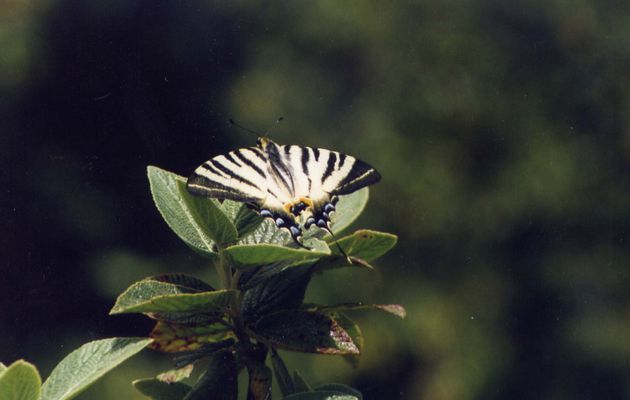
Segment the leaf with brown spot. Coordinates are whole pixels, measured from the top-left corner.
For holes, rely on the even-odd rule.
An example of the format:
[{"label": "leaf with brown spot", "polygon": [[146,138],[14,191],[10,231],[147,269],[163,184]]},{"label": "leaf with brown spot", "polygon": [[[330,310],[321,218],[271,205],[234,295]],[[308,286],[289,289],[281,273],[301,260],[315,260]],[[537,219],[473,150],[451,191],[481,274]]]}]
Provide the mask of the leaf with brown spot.
[{"label": "leaf with brown spot", "polygon": [[224,347],[230,345],[233,341],[234,333],[224,325],[219,323],[212,324],[205,326],[198,326],[194,327],[168,323],[160,321],[156,325],[149,336],[154,340],[149,347],[155,350],[165,352],[181,352],[198,350],[204,347]]},{"label": "leaf with brown spot", "polygon": [[189,377],[193,371],[194,365],[193,364],[189,364],[185,366],[180,368],[170,370],[157,375],[157,380],[167,383],[171,383],[178,382]]},{"label": "leaf with brown spot", "polygon": [[316,311],[328,313],[332,312],[341,311],[366,310],[379,310],[396,316],[402,319],[406,318],[406,310],[402,305],[396,304],[374,304],[352,303],[341,303],[343,304],[327,305],[305,304],[304,308],[311,311]]},{"label": "leaf with brown spot", "polygon": [[295,310],[289,310],[268,315],[262,318],[255,326],[255,333],[266,341],[279,348],[288,350],[311,353],[339,355],[350,354],[359,354],[359,350],[349,334],[343,328],[340,323],[329,316],[318,312]]}]

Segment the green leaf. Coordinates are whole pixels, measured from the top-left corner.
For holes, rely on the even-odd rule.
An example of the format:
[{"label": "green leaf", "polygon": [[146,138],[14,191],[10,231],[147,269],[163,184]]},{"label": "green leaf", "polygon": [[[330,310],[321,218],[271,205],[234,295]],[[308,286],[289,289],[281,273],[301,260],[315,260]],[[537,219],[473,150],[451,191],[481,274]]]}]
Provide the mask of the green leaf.
[{"label": "green leaf", "polygon": [[[392,234],[369,230],[358,230],[350,235],[343,237],[336,242],[341,246],[348,256],[358,257],[366,261],[371,261],[380,257],[394,247],[397,241],[397,236]],[[342,256],[337,246],[331,246],[332,252],[335,255]]]},{"label": "green leaf", "polygon": [[211,356],[207,369],[183,400],[205,400],[209,399],[218,400],[237,400],[237,367],[235,358],[231,351],[227,350],[223,350],[215,353]]},{"label": "green leaf", "polygon": [[385,312],[397,316],[403,320],[406,316],[406,311],[404,307],[398,304],[373,304],[351,303],[341,303],[343,304],[329,305],[307,305],[306,309],[313,311],[324,312],[331,312],[353,310],[376,310]]},{"label": "green leaf", "polygon": [[135,313],[158,313],[223,312],[227,310],[235,294],[234,290],[221,290],[205,292],[190,293],[190,288],[163,282],[144,280],[134,284],[119,296],[110,314]]},{"label": "green leaf", "polygon": [[241,305],[242,313],[246,322],[256,322],[261,316],[282,310],[295,309],[301,306],[303,301],[306,289],[310,281],[312,268],[310,268],[310,263],[305,265],[291,267],[267,276],[262,273],[262,276],[257,284],[243,291]]},{"label": "green leaf", "polygon": [[185,178],[153,166],[149,166],[147,170],[153,199],[160,213],[171,229],[187,244],[200,253],[213,258],[217,254],[213,251],[215,242],[224,243],[235,241],[237,237],[236,228],[221,209],[217,200],[197,197],[190,195],[187,191]]},{"label": "green leaf", "polygon": [[294,373],[293,379],[296,392],[307,392],[312,391],[312,388],[298,370],[295,370]]},{"label": "green leaf", "polygon": [[205,326],[192,326],[173,324],[160,321],[156,325],[149,336],[155,341],[150,346],[152,349],[164,352],[175,352],[194,351],[205,347],[212,348],[218,348],[228,346],[232,344],[234,335],[230,329],[221,323],[216,323]]},{"label": "green leaf", "polygon": [[334,234],[336,234],[341,232],[352,224],[359,216],[363,211],[369,199],[369,191],[368,186],[364,188],[345,196],[339,196],[339,199],[335,207],[336,211],[331,217],[331,226]]},{"label": "green leaf", "polygon": [[274,348],[271,353],[271,357],[272,365],[280,391],[283,396],[286,396],[295,392],[295,386],[293,381],[284,362],[278,353]]},{"label": "green leaf", "polygon": [[297,263],[307,260],[314,259],[331,254],[331,250],[325,242],[314,238],[304,242],[309,249],[299,248],[293,248],[271,244],[239,245],[228,247],[225,251],[231,258],[236,263],[241,266],[269,264],[283,261]]},{"label": "green leaf", "polygon": [[314,391],[312,392],[296,393],[283,398],[285,400],[362,400],[358,397],[340,392],[332,391]]},{"label": "green leaf", "polygon": [[38,371],[35,366],[23,360],[19,360],[7,367],[3,365],[2,372],[0,372],[0,399],[5,400],[39,400],[41,389],[41,379]]},{"label": "green leaf", "polygon": [[191,390],[191,386],[179,382],[167,383],[154,378],[144,379],[133,381],[133,386],[144,395],[154,400],[182,400],[187,394]]},{"label": "green leaf", "polygon": [[42,395],[41,400],[63,400],[72,398],[85,389],[106,373],[147,346],[152,340],[144,338],[110,338],[87,343],[71,353],[56,366],[42,387]]},{"label": "green leaf", "polygon": [[194,291],[214,291],[215,289],[204,281],[193,276],[181,273],[168,273],[147,278],[144,280],[148,280],[161,282],[168,283],[192,289]]},{"label": "green leaf", "polygon": [[249,234],[240,240],[237,244],[257,244],[261,243],[283,245],[292,241],[291,237],[287,230],[277,228],[274,222],[269,219],[265,218],[256,229],[252,230]]},{"label": "green leaf", "polygon": [[4,364],[0,362],[0,376],[7,368]]},{"label": "green leaf", "polygon": [[347,354],[359,354],[359,349],[350,336],[337,321],[327,315],[315,312],[298,310],[290,310],[271,314],[262,318],[255,326],[255,333],[269,343],[279,348],[288,350],[313,353],[342,355]]},{"label": "green leaf", "polygon": [[362,396],[361,392],[347,385],[336,383],[329,383],[327,384],[323,384],[315,388],[315,391],[324,392],[336,392],[345,394],[353,396],[361,400]]},{"label": "green leaf", "polygon": [[230,200],[224,200],[221,206],[225,213],[233,223],[237,230],[239,238],[243,238],[256,230],[263,222],[264,218],[259,215],[248,207],[246,204]]}]

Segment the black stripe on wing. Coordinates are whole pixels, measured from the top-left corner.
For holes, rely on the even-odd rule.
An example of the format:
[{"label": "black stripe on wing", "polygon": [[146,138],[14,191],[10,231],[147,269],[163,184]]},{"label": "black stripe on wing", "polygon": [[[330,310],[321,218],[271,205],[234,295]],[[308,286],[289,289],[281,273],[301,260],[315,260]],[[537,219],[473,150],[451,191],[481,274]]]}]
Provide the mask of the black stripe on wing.
[{"label": "black stripe on wing", "polygon": [[[266,179],[266,174],[252,161],[247,157],[241,149],[232,152],[232,154],[245,165],[251,168],[262,178]],[[266,163],[266,160],[263,156],[262,158],[260,152],[257,148],[256,151],[253,151],[253,154],[260,158],[260,159]],[[252,150],[254,149],[249,149]]]},{"label": "black stripe on wing", "polygon": [[380,174],[370,165],[356,158],[354,163],[348,174],[342,179],[334,190],[329,194],[334,195],[346,195],[367,186],[378,182],[381,178]]},{"label": "black stripe on wing", "polygon": [[[291,171],[291,165],[285,165],[280,155],[280,147],[276,144],[272,142],[269,142],[265,149],[267,158],[269,162],[270,172],[276,177],[279,184],[282,184],[288,193],[289,192],[292,196],[295,192],[293,177]],[[284,146],[284,150],[285,154],[289,154],[290,150],[290,146]]]},{"label": "black stripe on wing", "polygon": [[325,184],[326,181],[332,174],[335,169],[335,165],[337,161],[337,153],[330,150],[329,155],[327,162],[326,168],[321,178],[321,182]]},{"label": "black stripe on wing", "polygon": [[188,192],[194,195],[223,199],[228,199],[241,202],[253,203],[257,203],[262,200],[258,197],[253,195],[219,183],[211,180],[205,177],[195,173],[189,177],[186,185]]}]

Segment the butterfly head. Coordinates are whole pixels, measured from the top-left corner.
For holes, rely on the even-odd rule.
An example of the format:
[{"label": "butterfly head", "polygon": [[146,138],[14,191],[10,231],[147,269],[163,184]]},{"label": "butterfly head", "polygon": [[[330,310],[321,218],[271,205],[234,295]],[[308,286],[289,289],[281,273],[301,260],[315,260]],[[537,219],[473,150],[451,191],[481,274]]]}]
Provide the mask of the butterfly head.
[{"label": "butterfly head", "polygon": [[262,136],[260,138],[259,136],[256,143],[259,148],[264,151],[269,143],[273,143],[269,138]]}]

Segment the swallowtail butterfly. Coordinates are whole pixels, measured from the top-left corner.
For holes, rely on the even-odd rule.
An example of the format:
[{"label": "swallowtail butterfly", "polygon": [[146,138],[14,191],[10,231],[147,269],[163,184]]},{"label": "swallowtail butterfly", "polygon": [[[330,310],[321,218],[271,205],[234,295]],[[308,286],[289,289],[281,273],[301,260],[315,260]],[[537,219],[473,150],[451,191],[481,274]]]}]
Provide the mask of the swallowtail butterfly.
[{"label": "swallowtail butterfly", "polygon": [[294,145],[279,145],[265,137],[259,137],[256,147],[241,148],[208,160],[196,169],[187,181],[187,190],[194,195],[223,199],[228,199],[246,203],[263,217],[271,218],[279,228],[287,229],[296,243],[303,247],[300,241],[303,229],[307,230],[314,225],[331,233],[330,217],[333,212],[339,195],[346,195],[380,180],[380,174],[368,164],[351,156],[330,150]]}]

